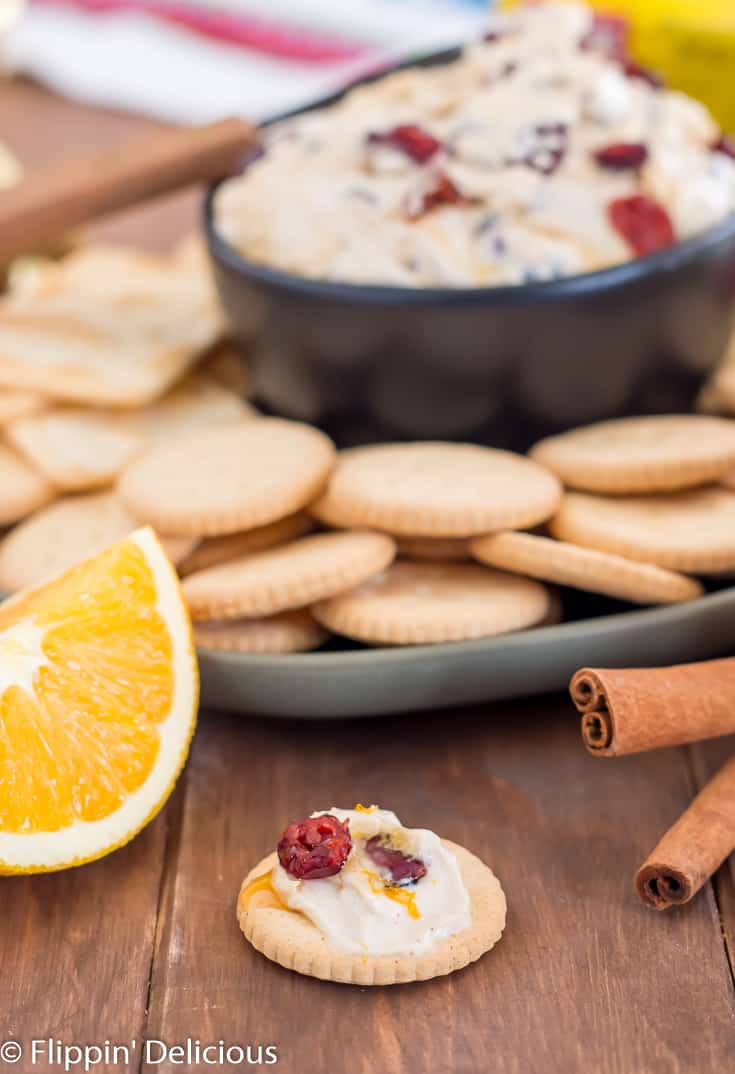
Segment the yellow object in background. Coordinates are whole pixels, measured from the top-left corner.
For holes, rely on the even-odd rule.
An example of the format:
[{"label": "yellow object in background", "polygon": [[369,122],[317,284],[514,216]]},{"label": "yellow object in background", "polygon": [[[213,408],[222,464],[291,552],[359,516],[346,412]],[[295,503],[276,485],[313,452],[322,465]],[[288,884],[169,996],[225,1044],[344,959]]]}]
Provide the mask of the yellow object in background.
[{"label": "yellow object in background", "polygon": [[[681,90],[706,103],[725,130],[735,131],[735,0],[604,0],[597,2],[592,1],[591,6],[604,15],[617,15],[627,18],[631,25],[631,51],[636,60],[662,74],[671,87]],[[510,7],[518,5],[512,0],[500,6]]]}]

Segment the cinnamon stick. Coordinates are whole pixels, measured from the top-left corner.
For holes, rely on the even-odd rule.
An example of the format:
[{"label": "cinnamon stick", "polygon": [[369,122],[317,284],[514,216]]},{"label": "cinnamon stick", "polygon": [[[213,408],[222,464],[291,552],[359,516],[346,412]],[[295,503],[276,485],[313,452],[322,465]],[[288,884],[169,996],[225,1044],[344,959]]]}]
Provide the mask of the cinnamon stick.
[{"label": "cinnamon stick", "polygon": [[681,817],[666,834],[636,874],[635,887],[642,900],[653,909],[662,910],[689,902],[735,848],[735,757],[732,757],[704,788]]},{"label": "cinnamon stick", "polygon": [[256,138],[253,128],[238,119],[228,119],[205,127],[165,129],[142,140],[77,159],[28,177],[24,181],[0,194],[0,266],[19,254],[35,251],[60,234],[100,216],[182,188],[197,182],[208,182],[237,171]]},{"label": "cinnamon stick", "polygon": [[571,697],[582,717],[581,726],[583,740],[589,752],[597,756],[615,756],[690,743],[735,732],[735,658],[665,668],[633,669],[582,669],[575,674],[570,683]]}]

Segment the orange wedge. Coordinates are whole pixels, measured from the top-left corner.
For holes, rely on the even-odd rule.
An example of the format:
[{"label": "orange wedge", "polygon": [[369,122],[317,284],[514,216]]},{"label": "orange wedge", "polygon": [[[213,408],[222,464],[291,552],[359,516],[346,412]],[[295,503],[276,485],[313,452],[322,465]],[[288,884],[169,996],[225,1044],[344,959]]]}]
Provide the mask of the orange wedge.
[{"label": "orange wedge", "polygon": [[149,822],[166,801],[185,762],[196,721],[198,702],[198,674],[190,623],[176,575],[152,530],[143,529],[39,588],[21,593],[0,606],[0,874],[47,872],[90,862],[125,844]]}]

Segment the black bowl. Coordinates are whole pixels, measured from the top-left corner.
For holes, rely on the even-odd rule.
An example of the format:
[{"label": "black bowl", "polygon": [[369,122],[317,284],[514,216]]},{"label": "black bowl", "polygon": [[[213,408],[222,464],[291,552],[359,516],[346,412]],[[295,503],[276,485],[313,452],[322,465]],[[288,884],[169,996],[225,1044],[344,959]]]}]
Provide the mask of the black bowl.
[{"label": "black bowl", "polygon": [[216,233],[213,218],[214,186],[205,200],[204,226],[221,299],[238,338],[252,347],[251,364],[256,398],[271,411],[323,426],[341,445],[391,439],[468,439],[523,449],[540,436],[589,421],[635,413],[683,411],[690,409],[702,381],[723,355],[735,322],[735,214],[714,228],[663,251],[604,270],[543,283],[475,289],[422,289],[344,284],[298,277],[246,261]]}]

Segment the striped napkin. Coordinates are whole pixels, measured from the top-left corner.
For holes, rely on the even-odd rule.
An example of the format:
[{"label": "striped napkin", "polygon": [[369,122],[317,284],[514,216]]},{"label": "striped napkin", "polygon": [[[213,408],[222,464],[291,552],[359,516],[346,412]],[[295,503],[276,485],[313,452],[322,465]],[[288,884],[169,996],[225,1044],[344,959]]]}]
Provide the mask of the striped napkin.
[{"label": "striped napkin", "polygon": [[453,45],[480,33],[486,17],[489,0],[28,0],[24,14],[2,39],[3,57],[13,68],[35,78],[70,98],[185,123],[212,121],[229,114],[261,121],[276,116],[338,90],[355,79],[401,60]]}]

